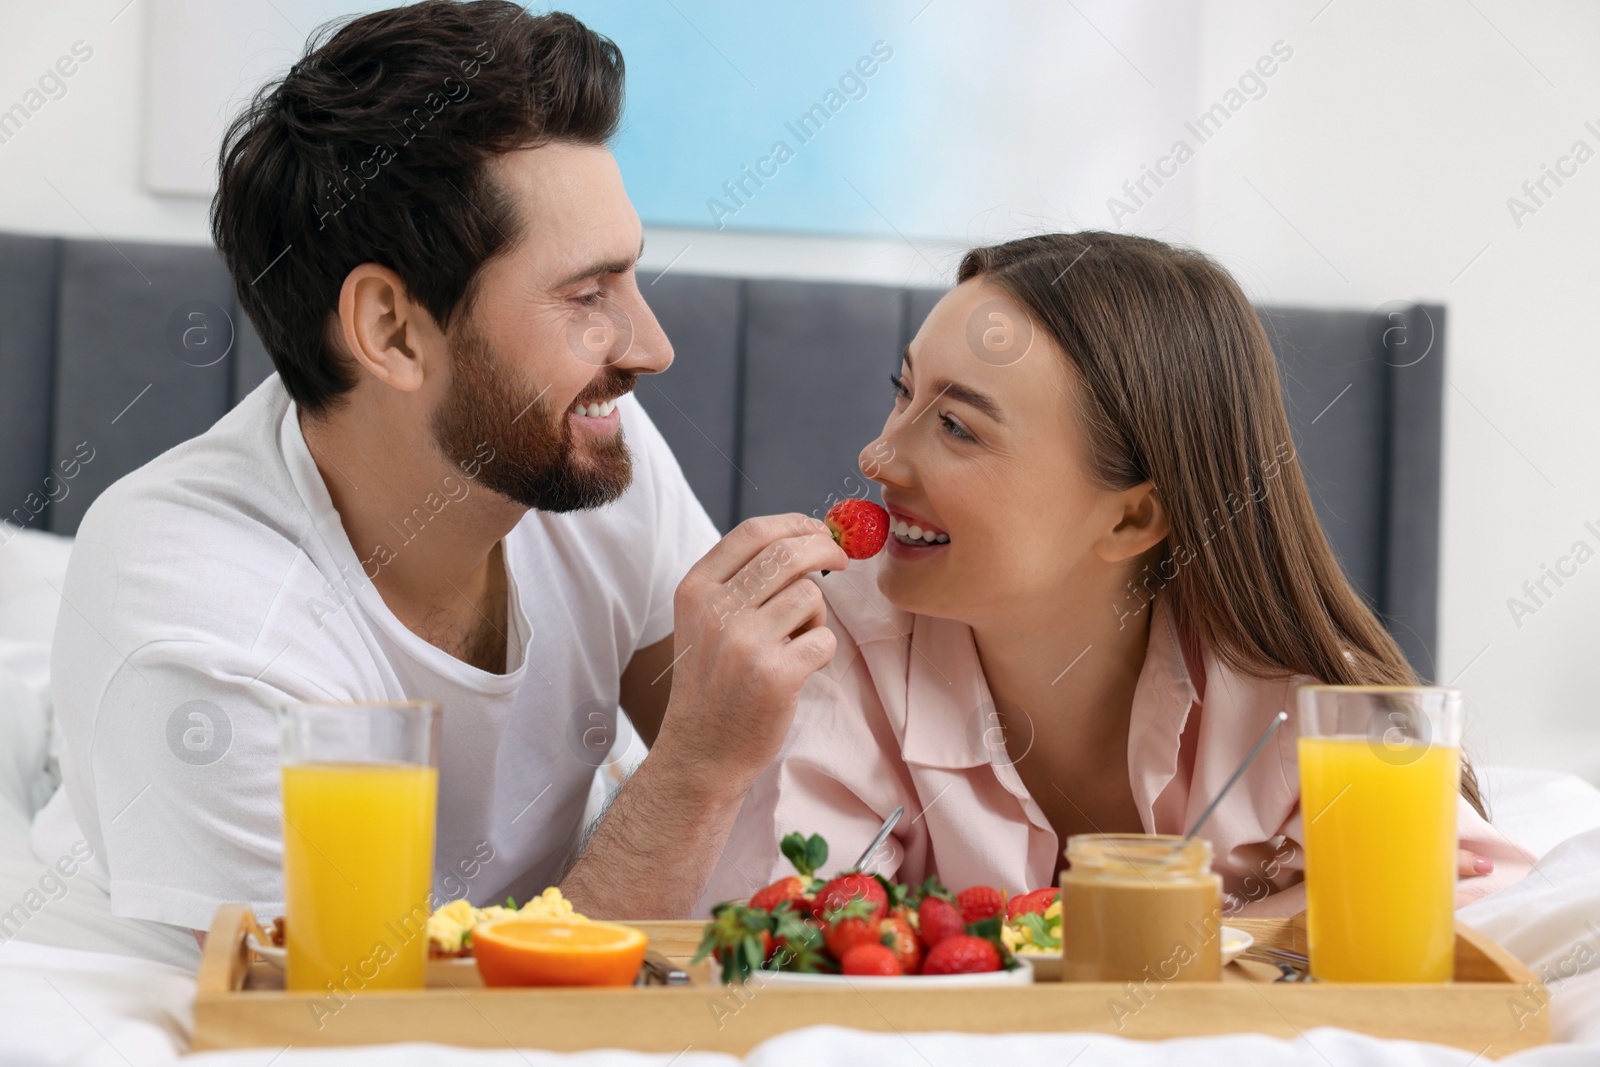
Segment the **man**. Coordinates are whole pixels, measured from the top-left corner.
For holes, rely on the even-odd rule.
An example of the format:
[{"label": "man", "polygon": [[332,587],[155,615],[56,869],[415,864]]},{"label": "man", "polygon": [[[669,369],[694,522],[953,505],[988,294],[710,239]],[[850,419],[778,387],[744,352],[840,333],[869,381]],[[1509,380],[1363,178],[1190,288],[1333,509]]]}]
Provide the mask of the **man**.
[{"label": "man", "polygon": [[[606,143],[620,117],[624,62],[613,44],[562,13],[533,17],[511,2],[427,2],[352,20],[261,93],[225,136],[212,233],[278,372],[214,427],[122,480],[95,502],[80,527],[53,656],[55,695],[67,742],[63,788],[47,821],[84,835],[115,914],[203,932],[218,904],[242,899],[266,917],[282,913],[277,707],[285,703],[427,699],[443,705],[435,895],[493,902],[559,884],[580,909],[600,916],[684,917],[695,902],[749,785],[780,747],[803,680],[834,653],[812,571],[848,565],[817,521],[797,515],[750,520],[720,542],[657,431],[629,392],[638,375],[665,371],[674,355],[634,282],[642,232]],[[620,704],[652,747],[573,866],[595,763],[589,736]]]}]

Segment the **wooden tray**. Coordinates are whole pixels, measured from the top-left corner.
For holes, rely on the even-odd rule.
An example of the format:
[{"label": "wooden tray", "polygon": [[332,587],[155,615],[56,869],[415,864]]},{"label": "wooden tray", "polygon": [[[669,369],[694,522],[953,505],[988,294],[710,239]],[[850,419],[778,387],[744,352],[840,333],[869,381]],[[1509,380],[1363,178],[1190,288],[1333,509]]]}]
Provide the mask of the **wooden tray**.
[{"label": "wooden tray", "polygon": [[[252,955],[243,942],[251,911],[241,904],[218,909],[204,949],[194,1008],[194,1049],[368,1045],[404,1041],[568,1051],[605,1047],[679,1054],[687,1048],[743,1054],[764,1040],[799,1027],[824,1023],[872,1031],[1105,1032],[1143,1040],[1252,1031],[1292,1039],[1317,1026],[1337,1026],[1381,1037],[1425,1041],[1458,1047],[1490,1059],[1549,1042],[1548,996],[1533,974],[1506,951],[1471,928],[1457,925],[1455,983],[1433,985],[1275,983],[1276,968],[1243,960],[1227,966],[1221,983],[1149,983],[1145,989],[1113,984],[1037,981],[1033,986],[986,990],[873,989],[870,978],[837,990],[730,988],[710,984],[705,963],[689,969],[694,986],[603,989],[484,989],[471,962],[430,962],[426,990],[401,992],[355,992],[339,1004],[314,995],[285,993],[280,973]],[[700,922],[636,922],[662,954],[684,966],[700,938]],[[1304,951],[1303,925],[1291,919],[1228,920],[1254,936],[1258,945]]]}]

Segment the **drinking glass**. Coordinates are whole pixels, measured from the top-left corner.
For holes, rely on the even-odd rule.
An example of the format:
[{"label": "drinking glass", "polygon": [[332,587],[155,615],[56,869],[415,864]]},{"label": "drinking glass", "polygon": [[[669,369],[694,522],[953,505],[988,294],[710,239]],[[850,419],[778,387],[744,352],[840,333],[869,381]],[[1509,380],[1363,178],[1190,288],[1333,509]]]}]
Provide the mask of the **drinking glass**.
[{"label": "drinking glass", "polygon": [[288,990],[339,991],[341,997],[365,989],[420,989],[424,984],[436,820],[438,705],[429,701],[361,704],[305,704],[280,707],[287,972]]},{"label": "drinking glass", "polygon": [[1459,690],[1440,687],[1306,686],[1299,691],[1299,760],[1307,894],[1307,932],[1312,976],[1323,981],[1425,983],[1451,981],[1454,968],[1454,896],[1457,868],[1456,819],[1459,787],[1462,702]]}]

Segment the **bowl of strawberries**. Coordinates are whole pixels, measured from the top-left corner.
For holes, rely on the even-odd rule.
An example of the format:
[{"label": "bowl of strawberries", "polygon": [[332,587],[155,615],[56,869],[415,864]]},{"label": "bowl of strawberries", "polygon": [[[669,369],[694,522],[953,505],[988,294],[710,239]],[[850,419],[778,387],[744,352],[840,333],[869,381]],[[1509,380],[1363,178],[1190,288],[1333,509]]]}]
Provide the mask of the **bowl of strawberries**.
[{"label": "bowl of strawberries", "polygon": [[875,986],[901,984],[915,987],[1031,984],[1033,968],[1009,949],[1002,934],[1007,917],[1005,895],[992,887],[974,885],[954,894],[932,876],[917,886],[897,884],[875,874],[851,869],[824,880],[816,875],[827,861],[828,847],[822,836],[791,833],[779,845],[798,873],[780,879],[744,901],[728,901],[714,907],[694,960],[711,958],[713,975],[723,983],[808,987],[871,981]]}]

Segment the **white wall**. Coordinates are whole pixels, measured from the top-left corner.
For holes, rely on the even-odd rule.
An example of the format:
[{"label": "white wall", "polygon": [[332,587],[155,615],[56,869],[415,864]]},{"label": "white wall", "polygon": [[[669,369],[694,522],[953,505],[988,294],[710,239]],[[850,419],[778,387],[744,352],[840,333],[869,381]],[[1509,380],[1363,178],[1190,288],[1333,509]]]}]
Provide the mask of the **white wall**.
[{"label": "white wall", "polygon": [[1468,746],[1486,761],[1565,767],[1600,781],[1600,706],[1590,669],[1600,636],[1600,561],[1581,567],[1532,614],[1514,620],[1506,601],[1581,540],[1600,553],[1600,488],[1592,468],[1600,443],[1600,350],[1593,311],[1600,293],[1600,155],[1583,166],[1533,215],[1514,222],[1506,200],[1581,139],[1600,154],[1600,5],[1578,2],[1511,3],[1506,0],[1337,0],[1311,22],[1324,0],[1308,5],[1212,3],[1207,8],[1204,81],[1223,84],[1266,39],[1293,41],[1297,54],[1260,108],[1231,125],[1202,165],[1194,239],[1234,268],[1262,300],[1373,307],[1391,299],[1421,297],[1449,305],[1439,678],[1462,686],[1474,718]]},{"label": "white wall", "polygon": [[[1073,212],[1020,218],[990,203],[953,204],[951,216],[972,219],[970,241],[994,239],[1034,226],[1151,228],[1155,235],[1196,244],[1223,259],[1257,299],[1370,309],[1392,299],[1427,298],[1449,306],[1440,677],[1466,689],[1475,718],[1469,744],[1481,761],[1564,767],[1600,782],[1600,717],[1588,669],[1600,640],[1600,555],[1535,603],[1521,589],[1581,542],[1600,554],[1600,487],[1589,473],[1600,448],[1600,351],[1590,313],[1600,293],[1600,156],[1586,163],[1534,213],[1515,224],[1505,202],[1582,139],[1600,153],[1600,6],[1578,0],[1332,0],[1285,4],[1210,0],[1203,7],[1194,111],[1216,100],[1279,39],[1293,49],[1258,99],[1249,100],[1145,208],[1122,220],[1080,206],[1123,195],[1119,189],[1073,190]],[[142,190],[142,53],[149,0],[0,7],[0,110],[21,99],[34,78],[81,39],[95,52],[15,137],[0,145],[0,230],[191,242],[206,241],[204,201],[155,197]],[[645,282],[662,269],[929,284],[947,279],[959,250],[953,243],[782,237],[652,229],[642,272]],[[1087,20],[1078,28],[1160,84],[1171,72],[1155,62],[1171,42],[1101,39]],[[981,130],[946,123],[921,134],[982,144],[972,166],[1005,166]],[[939,18],[963,19],[962,0],[937,0],[917,17],[934,35]],[[1089,137],[1089,131],[1051,127],[1051,110],[1039,108],[1039,137]],[[1137,81],[1079,85],[1081,93],[1142,93]],[[1118,28],[1105,6],[1081,0],[1077,6],[1097,26]],[[1135,157],[1153,161],[1168,148],[1169,137],[1155,136]],[[1514,620],[1507,601],[1516,595],[1536,610]],[[994,77],[1029,78],[998,56]],[[1173,139],[1184,135],[1182,113],[1168,116]],[[981,61],[958,74],[982,77]],[[1187,206],[1168,213],[1161,197]]]},{"label": "white wall", "polygon": [[159,199],[141,189],[141,103],[145,74],[142,58],[146,0],[74,0],[43,4],[9,0],[0,9],[0,111],[22,101],[41,76],[79,41],[94,54],[65,80],[66,92],[58,99],[50,99],[0,146],[0,228],[14,232],[93,236],[98,232],[115,242],[120,239],[207,242],[204,201]]}]

